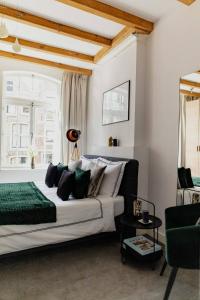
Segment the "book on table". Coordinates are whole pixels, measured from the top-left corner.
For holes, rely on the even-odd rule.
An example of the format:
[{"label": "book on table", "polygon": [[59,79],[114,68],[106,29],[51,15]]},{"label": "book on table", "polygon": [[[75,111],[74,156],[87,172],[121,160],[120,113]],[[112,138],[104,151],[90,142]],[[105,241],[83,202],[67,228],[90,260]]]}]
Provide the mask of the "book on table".
[{"label": "book on table", "polygon": [[144,236],[137,236],[135,237],[129,238],[124,240],[123,243],[123,247],[129,246],[129,247],[137,252],[142,255],[145,255],[153,253],[154,251],[156,252],[161,250],[161,246],[159,244],[155,243],[151,240]]}]

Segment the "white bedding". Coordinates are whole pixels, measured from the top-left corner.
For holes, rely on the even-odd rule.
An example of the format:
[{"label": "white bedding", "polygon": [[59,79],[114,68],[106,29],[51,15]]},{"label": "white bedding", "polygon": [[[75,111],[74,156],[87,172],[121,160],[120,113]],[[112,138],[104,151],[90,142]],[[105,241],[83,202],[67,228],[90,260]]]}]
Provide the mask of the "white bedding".
[{"label": "white bedding", "polygon": [[177,205],[184,205],[191,204],[192,202],[192,197],[194,193],[200,195],[200,187],[195,186],[194,188],[188,189],[178,189],[177,192]]},{"label": "white bedding", "polygon": [[78,200],[62,201],[56,194],[56,188],[49,188],[43,183],[35,182],[38,187],[48,199],[55,203],[57,214],[57,222],[33,225],[4,225],[0,226],[0,255],[11,252],[32,248],[44,245],[57,243],[71,240],[98,233],[103,232],[110,232],[115,231],[115,226],[114,217],[123,213],[124,209],[124,200],[123,196],[111,197],[99,195],[95,198],[90,198]]}]

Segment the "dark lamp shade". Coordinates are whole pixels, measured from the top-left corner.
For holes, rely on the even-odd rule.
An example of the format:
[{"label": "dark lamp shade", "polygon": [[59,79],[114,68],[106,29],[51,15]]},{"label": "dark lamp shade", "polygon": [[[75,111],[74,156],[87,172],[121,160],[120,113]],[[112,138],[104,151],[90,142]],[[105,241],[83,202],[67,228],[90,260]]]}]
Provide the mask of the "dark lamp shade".
[{"label": "dark lamp shade", "polygon": [[81,131],[74,129],[69,129],[66,134],[67,139],[71,142],[75,143],[79,140],[81,133]]}]

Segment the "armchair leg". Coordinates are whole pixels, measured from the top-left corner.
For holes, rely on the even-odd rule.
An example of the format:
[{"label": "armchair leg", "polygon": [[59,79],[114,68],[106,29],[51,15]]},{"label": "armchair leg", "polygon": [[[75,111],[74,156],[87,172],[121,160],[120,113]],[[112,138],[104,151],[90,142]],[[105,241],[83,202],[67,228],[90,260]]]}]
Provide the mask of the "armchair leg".
[{"label": "armchair leg", "polygon": [[163,275],[165,270],[167,266],[167,261],[165,260],[161,270],[160,275],[161,277]]},{"label": "armchair leg", "polygon": [[170,275],[169,279],[165,293],[163,300],[168,300],[169,298],[170,293],[172,288],[177,274],[178,268],[174,267],[171,272]]}]

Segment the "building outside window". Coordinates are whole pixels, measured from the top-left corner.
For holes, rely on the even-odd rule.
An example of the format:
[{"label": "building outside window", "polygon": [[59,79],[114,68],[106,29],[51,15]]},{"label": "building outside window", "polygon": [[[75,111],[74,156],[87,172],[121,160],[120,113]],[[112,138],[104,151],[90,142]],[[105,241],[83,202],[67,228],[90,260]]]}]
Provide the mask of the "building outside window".
[{"label": "building outside window", "polygon": [[27,72],[4,72],[3,81],[2,115],[1,134],[1,167],[6,168],[30,168],[31,160],[30,154],[33,149],[36,155],[35,160],[36,167],[41,168],[46,167],[49,161],[57,162],[59,161],[60,151],[59,147],[60,143],[59,105],[60,95],[60,82],[50,78]]}]

